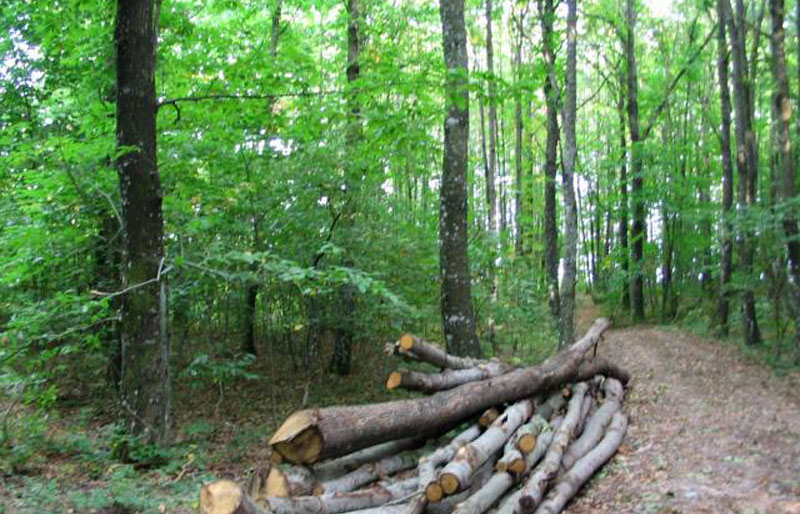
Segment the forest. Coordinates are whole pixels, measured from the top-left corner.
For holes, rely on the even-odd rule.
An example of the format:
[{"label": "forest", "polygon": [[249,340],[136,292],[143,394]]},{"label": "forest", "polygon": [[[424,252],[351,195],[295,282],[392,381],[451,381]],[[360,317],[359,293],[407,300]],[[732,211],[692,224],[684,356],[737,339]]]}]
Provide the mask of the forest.
[{"label": "forest", "polygon": [[[602,426],[619,435],[612,460],[573,502],[569,512],[800,512],[800,251],[798,182],[800,110],[800,1],[769,0],[59,0],[51,2],[5,0],[0,17],[0,512],[197,512],[200,487],[218,479],[251,480],[290,452],[274,443],[298,410],[354,406],[403,399],[418,405],[449,395],[472,406],[445,422],[445,406],[428,434],[441,437],[484,407],[522,409],[531,420],[549,397],[515,396],[500,387],[486,400],[466,383],[504,384],[511,376],[555,372],[527,396],[562,387],[568,404],[546,409],[557,441],[577,411],[574,439],[611,396],[620,413],[624,384],[631,429],[610,411]],[[714,480],[739,474],[746,464],[754,480],[729,491]],[[579,362],[591,339],[595,380]],[[701,439],[710,431],[725,449],[707,454]],[[325,458],[371,446],[348,440]],[[762,443],[753,453],[737,454],[746,437]],[[412,362],[400,371],[386,353]],[[426,420],[406,419],[423,434]],[[679,460],[694,446],[697,460]],[[431,341],[435,357],[419,354]],[[381,410],[380,420],[404,415]]]}]

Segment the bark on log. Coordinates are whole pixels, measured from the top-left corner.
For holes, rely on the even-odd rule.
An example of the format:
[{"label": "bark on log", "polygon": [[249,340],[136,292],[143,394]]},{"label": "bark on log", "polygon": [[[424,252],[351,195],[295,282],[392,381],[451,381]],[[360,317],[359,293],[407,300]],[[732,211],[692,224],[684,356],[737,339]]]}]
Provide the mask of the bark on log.
[{"label": "bark on log", "polygon": [[551,491],[546,501],[536,510],[536,514],[556,514],[562,511],[568,502],[599,468],[615,454],[624,438],[627,428],[627,416],[618,410],[614,415],[602,441],[583,457],[562,477]]},{"label": "bark on log", "polygon": [[583,355],[598,342],[602,332],[610,326],[610,321],[600,318],[592,326],[586,335],[568,349],[554,356],[541,365],[518,369],[497,377],[467,384],[423,398],[394,401],[376,404],[303,410],[292,414],[275,433],[270,442],[271,446],[289,460],[296,463],[314,463],[321,459],[338,456],[385,441],[398,438],[410,433],[425,434],[443,431],[442,425],[453,425],[493,405],[517,401],[582,377],[590,372],[589,378],[599,372],[626,381],[629,375],[617,366],[601,359],[596,359],[583,363]]},{"label": "bark on log", "polygon": [[445,466],[439,475],[439,482],[445,495],[451,495],[465,488],[474,472],[486,462],[493,455],[499,451],[520,426],[528,420],[533,411],[533,404],[531,400],[522,400],[508,407],[504,413],[479,437],[459,450],[453,460]]},{"label": "bark on log", "polygon": [[364,464],[355,470],[340,477],[316,485],[313,490],[314,494],[318,496],[325,494],[330,494],[347,492],[355,490],[362,486],[394,474],[411,468],[415,466],[416,460],[412,455],[406,454],[400,454],[383,458],[378,462]]},{"label": "bark on log", "polygon": [[562,409],[566,402],[565,398],[561,393],[561,391],[557,391],[548,396],[547,398],[543,403],[537,406],[535,411],[536,415],[547,420],[552,418],[558,412]]},{"label": "bark on log", "polygon": [[386,387],[390,390],[398,388],[423,392],[427,394],[454,388],[469,382],[474,382],[502,375],[512,370],[511,366],[500,362],[492,361],[467,369],[446,369],[438,373],[429,373],[411,370],[396,370],[391,372],[386,381]]},{"label": "bark on log", "polygon": [[352,453],[317,463],[311,467],[318,480],[323,481],[329,480],[350,472],[367,463],[374,462],[402,451],[419,447],[424,444],[426,437],[413,436],[394,440],[368,447]]},{"label": "bark on log", "polygon": [[563,454],[570,441],[580,417],[585,394],[588,388],[586,383],[582,382],[573,387],[573,394],[569,402],[567,412],[559,428],[555,433],[542,463],[526,482],[519,500],[519,511],[524,512],[532,512],[540,502],[547,485],[557,474]]},{"label": "bark on log", "polygon": [[605,401],[588,420],[581,436],[570,444],[562,460],[562,469],[569,470],[581,458],[594,448],[603,437],[607,426],[616,412],[620,410],[624,392],[623,388],[620,382],[612,378],[607,378],[604,383],[603,388],[605,395]]},{"label": "bark on log", "polygon": [[[271,469],[266,482],[266,497],[284,497],[308,495],[312,493],[314,487],[317,481],[313,473],[307,468],[300,466],[290,466],[283,469],[276,467]],[[260,496],[250,494],[257,499]]]},{"label": "bark on log", "polygon": [[395,345],[395,354],[406,355],[414,359],[427,362],[441,368],[450,369],[467,369],[476,367],[488,362],[480,359],[465,357],[460,357],[449,354],[437,345],[427,342],[411,334],[404,334]]}]

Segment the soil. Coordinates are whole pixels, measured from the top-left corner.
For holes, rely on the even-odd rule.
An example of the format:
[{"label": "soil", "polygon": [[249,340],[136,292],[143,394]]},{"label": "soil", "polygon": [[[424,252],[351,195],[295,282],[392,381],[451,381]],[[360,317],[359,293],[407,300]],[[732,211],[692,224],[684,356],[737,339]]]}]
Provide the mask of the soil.
[{"label": "soil", "polygon": [[626,409],[630,417],[629,430],[620,451],[587,486],[566,512],[573,514],[604,513],[800,513],[800,378],[797,374],[780,377],[764,365],[747,362],[736,347],[717,341],[710,341],[670,327],[638,326],[608,331],[598,353],[625,366],[634,376],[626,394]]}]

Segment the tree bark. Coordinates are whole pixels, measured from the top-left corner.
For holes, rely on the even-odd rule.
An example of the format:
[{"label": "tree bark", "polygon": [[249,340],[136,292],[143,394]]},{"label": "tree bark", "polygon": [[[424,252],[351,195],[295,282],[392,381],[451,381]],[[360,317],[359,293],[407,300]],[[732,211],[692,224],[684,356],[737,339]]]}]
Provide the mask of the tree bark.
[{"label": "tree bark", "polygon": [[631,310],[630,297],[630,280],[628,234],[628,200],[627,153],[625,109],[625,80],[620,79],[620,89],[617,104],[617,108],[619,119],[621,156],[620,161],[619,184],[620,197],[619,208],[619,234],[620,254],[622,273],[621,301],[624,309]]},{"label": "tree bark", "polygon": [[447,351],[456,355],[480,357],[481,351],[476,334],[467,250],[467,216],[468,210],[467,177],[469,122],[468,64],[464,15],[464,0],[440,0],[440,15],[442,24],[444,57],[447,73],[445,88],[447,111],[444,126],[444,148],[443,169],[440,193],[440,218],[439,222],[440,246],[441,310]]},{"label": "tree bark", "polygon": [[116,143],[120,156],[116,163],[120,181],[121,213],[123,224],[123,289],[133,287],[123,296],[120,328],[121,348],[120,415],[127,431],[159,444],[169,444],[171,421],[171,390],[169,368],[170,347],[167,326],[167,284],[161,273],[164,258],[162,206],[162,192],[157,164],[156,139],[156,108],[155,76],[159,10],[154,0],[118,0],[115,37],[116,49]]},{"label": "tree bark", "polygon": [[575,337],[574,330],[575,292],[577,277],[577,211],[574,186],[574,175],[577,152],[576,129],[577,91],[576,74],[577,22],[577,9],[576,0],[567,0],[568,9],[567,20],[567,45],[566,100],[563,108],[564,148],[564,159],[562,171],[562,187],[565,209],[565,222],[564,273],[559,296],[560,300],[559,319],[560,334],[559,349],[572,343]]},{"label": "tree bark", "polygon": [[[522,165],[523,139],[524,127],[522,117],[522,92],[516,91],[514,99],[515,158],[515,194],[514,199],[515,221],[515,254],[518,258],[523,255],[523,234],[524,236],[522,205],[523,187],[523,169]],[[514,66],[517,86],[520,87],[522,80],[522,53],[523,37],[522,33],[524,18],[524,13],[518,13],[513,17],[517,32],[517,38],[514,49]]]},{"label": "tree bark", "polygon": [[425,436],[414,436],[397,439],[372,446],[332,459],[316,463],[312,468],[314,475],[320,480],[330,480],[350,472],[367,463],[374,462],[402,451],[418,447],[425,443]]},{"label": "tree bark", "polygon": [[627,31],[625,39],[625,53],[627,64],[627,93],[628,97],[627,106],[631,145],[631,159],[633,210],[633,222],[631,234],[633,245],[632,257],[633,263],[633,277],[631,283],[631,303],[633,318],[636,322],[644,320],[645,307],[644,296],[643,255],[645,238],[646,216],[643,189],[642,162],[641,156],[638,99],[638,85],[637,68],[635,52],[635,30],[636,16],[634,0],[626,0],[626,11]]},{"label": "tree bark", "polygon": [[717,321],[721,335],[726,336],[729,329],[728,324],[730,297],[730,284],[732,273],[733,228],[731,223],[733,196],[733,170],[731,158],[731,144],[730,140],[731,122],[731,103],[729,91],[729,67],[728,48],[726,34],[726,11],[723,4],[724,0],[717,0],[718,32],[718,73],[720,92],[721,116],[721,133],[722,191],[722,258],[720,274],[720,290],[717,309]]},{"label": "tree bark", "polygon": [[[737,161],[739,180],[737,191],[737,205],[739,215],[743,215],[750,204],[748,197],[749,184],[757,166],[758,159],[755,146],[755,137],[751,126],[752,118],[750,110],[750,87],[747,80],[748,70],[744,39],[744,6],[737,0],[738,20],[735,20],[728,0],[723,0],[725,4],[726,18],[731,35],[734,70],[733,77],[736,121]],[[758,344],[761,338],[756,315],[754,295],[751,286],[745,285],[742,292],[744,341],[748,344]],[[739,266],[744,273],[751,274],[753,254],[750,243],[750,231],[743,229],[737,235],[738,240]]]},{"label": "tree bark", "polygon": [[402,454],[388,456],[376,462],[364,464],[358,468],[342,476],[316,485],[313,489],[315,495],[320,496],[353,491],[365,485],[385,477],[415,467],[416,461],[410,454]]},{"label": "tree bark", "polygon": [[486,51],[488,82],[487,86],[488,92],[488,103],[489,145],[488,165],[486,169],[486,180],[487,202],[489,209],[488,215],[489,229],[490,234],[497,233],[497,196],[495,182],[497,155],[496,149],[498,137],[496,90],[494,78],[494,59],[492,35],[492,0],[485,0],[486,35]]},{"label": "tree bark", "polygon": [[543,461],[534,474],[529,477],[523,488],[519,501],[519,508],[521,512],[532,512],[541,501],[548,483],[555,476],[559,469],[562,457],[572,437],[581,415],[584,397],[588,388],[587,384],[579,383],[573,389],[566,414],[559,428],[555,433]]},{"label": "tree bark", "polygon": [[772,22],[771,42],[773,75],[775,83],[774,104],[774,112],[779,115],[775,120],[780,150],[780,161],[782,180],[781,188],[784,211],[782,222],[785,234],[791,280],[789,284],[795,319],[795,360],[800,363],[800,241],[798,237],[798,225],[795,208],[790,204],[795,198],[795,163],[793,159],[790,132],[790,124],[792,112],[789,94],[789,83],[786,69],[784,19],[784,0],[770,0],[770,10]]},{"label": "tree bark", "polygon": [[627,415],[617,411],[605,435],[595,448],[578,461],[558,482],[553,488],[546,501],[540,505],[536,512],[538,514],[556,514],[562,511],[566,505],[601,466],[615,454],[624,438],[627,428]]},{"label": "tree bark", "polygon": [[422,435],[441,431],[449,425],[453,425],[491,406],[520,400],[582,377],[590,378],[596,374],[610,375],[627,383],[627,372],[601,359],[583,362],[584,354],[597,343],[603,331],[610,326],[610,320],[598,319],[584,337],[573,345],[540,365],[516,370],[492,379],[470,383],[426,397],[375,404],[303,410],[292,414],[275,433],[270,442],[273,449],[294,463],[314,463],[321,459],[338,456],[410,433]]},{"label": "tree bark", "polygon": [[558,325],[560,320],[559,311],[560,307],[558,270],[559,264],[558,239],[558,228],[556,206],[556,186],[557,160],[559,137],[558,116],[559,92],[555,77],[555,59],[553,37],[553,19],[555,15],[553,0],[544,0],[544,8],[539,0],[540,18],[543,37],[542,47],[546,64],[546,73],[544,87],[546,107],[547,131],[545,149],[544,212],[545,252],[545,264],[548,289],[548,301],[554,322]]},{"label": "tree bark", "polygon": [[395,344],[387,344],[384,353],[389,356],[394,355],[399,355],[413,361],[423,361],[444,369],[448,369],[461,370],[474,368],[488,363],[489,361],[467,357],[462,357],[449,354],[438,346],[411,334],[406,333]]},{"label": "tree bark", "polygon": [[478,381],[502,375],[512,370],[512,367],[500,362],[489,362],[474,368],[455,370],[447,369],[439,373],[428,373],[411,370],[404,370],[392,371],[387,378],[386,387],[390,390],[397,388],[420,391],[427,394],[454,388],[465,383]]}]

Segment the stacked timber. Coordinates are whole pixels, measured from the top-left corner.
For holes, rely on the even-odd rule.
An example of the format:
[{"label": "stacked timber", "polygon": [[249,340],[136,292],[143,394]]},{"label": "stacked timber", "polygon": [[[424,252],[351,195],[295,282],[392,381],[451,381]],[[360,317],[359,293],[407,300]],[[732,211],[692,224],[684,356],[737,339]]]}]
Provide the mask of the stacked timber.
[{"label": "stacked timber", "polygon": [[560,513],[591,476],[616,453],[627,431],[627,417],[623,411],[624,388],[630,378],[626,370],[597,356],[595,348],[611,321],[598,318],[583,338],[538,366],[519,368],[497,361],[487,361],[451,356],[437,346],[407,334],[396,343],[387,345],[387,353],[408,360],[428,363],[438,368],[435,372],[400,370],[390,373],[385,386],[425,392],[428,396],[367,405],[306,409],[290,415],[269,441],[277,461],[266,474],[257,476],[258,485],[244,488],[232,481],[218,481],[202,487],[199,510],[205,514],[333,514],[355,512],[362,514],[481,513]]}]

